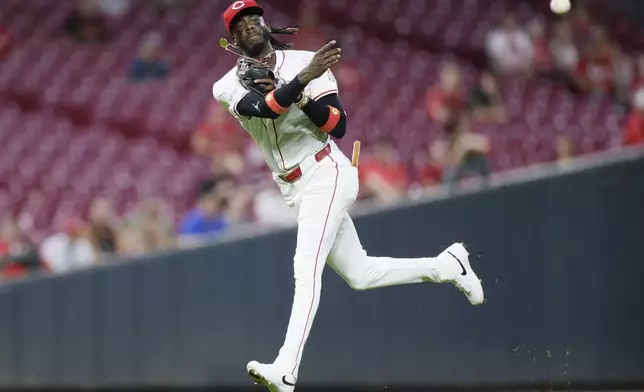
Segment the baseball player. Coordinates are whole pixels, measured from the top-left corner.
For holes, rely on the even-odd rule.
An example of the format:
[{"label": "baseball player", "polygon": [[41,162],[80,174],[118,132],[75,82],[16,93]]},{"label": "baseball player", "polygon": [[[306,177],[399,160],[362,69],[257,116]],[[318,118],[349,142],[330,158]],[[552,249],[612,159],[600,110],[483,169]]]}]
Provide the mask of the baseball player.
[{"label": "baseball player", "polygon": [[222,46],[231,51],[240,50],[238,64],[213,85],[213,95],[239,122],[259,146],[286,201],[296,215],[298,224],[297,245],[294,260],[295,293],[285,340],[274,363],[267,364],[251,361],[247,366],[248,373],[255,382],[265,385],[269,390],[283,392],[294,390],[305,344],[319,304],[323,269],[326,261],[355,291],[388,286],[424,282],[450,282],[463,292],[473,305],[483,304],[484,296],[482,285],[470,265],[466,249],[459,243],[453,244],[436,257],[401,259],[368,256],[362,247],[354,225],[347,211],[358,195],[358,171],[338,148],[331,138],[343,138],[347,128],[347,115],[340,101],[337,83],[330,69],[340,61],[341,51],[333,40],[316,52],[288,50],[289,46],[276,38],[274,34],[295,34],[296,28],[274,28],[265,22],[262,9],[255,0],[240,0],[232,3],[223,15],[225,25],[233,40],[231,46],[222,38]]}]

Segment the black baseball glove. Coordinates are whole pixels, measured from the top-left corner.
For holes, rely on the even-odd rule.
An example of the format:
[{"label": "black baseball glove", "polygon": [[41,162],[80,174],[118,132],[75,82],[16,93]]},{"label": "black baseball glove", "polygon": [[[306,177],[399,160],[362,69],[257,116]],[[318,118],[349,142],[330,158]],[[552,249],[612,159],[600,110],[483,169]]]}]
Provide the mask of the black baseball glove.
[{"label": "black baseball glove", "polygon": [[[262,63],[245,58],[240,58],[237,62],[237,76],[240,82],[247,90],[256,92],[260,94],[265,95],[275,88],[277,84],[277,80],[273,71],[269,67]],[[273,84],[259,83],[255,83],[255,80],[271,80]]]}]

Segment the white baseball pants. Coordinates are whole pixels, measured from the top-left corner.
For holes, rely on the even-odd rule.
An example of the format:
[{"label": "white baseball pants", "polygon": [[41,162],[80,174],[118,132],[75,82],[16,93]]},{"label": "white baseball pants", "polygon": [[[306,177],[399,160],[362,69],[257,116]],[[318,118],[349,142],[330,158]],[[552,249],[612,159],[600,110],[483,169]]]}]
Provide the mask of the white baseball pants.
[{"label": "white baseball pants", "polygon": [[326,261],[353,289],[363,290],[381,287],[430,281],[441,282],[452,269],[453,263],[434,258],[401,259],[368,256],[362,246],[353,223],[347,212],[358,195],[358,171],[332,141],[332,153],[292,184],[276,179],[283,195],[296,213],[298,222],[297,243],[294,261],[295,292],[290,319],[284,343],[274,363],[297,378],[300,361],[320,300],[322,272]]}]

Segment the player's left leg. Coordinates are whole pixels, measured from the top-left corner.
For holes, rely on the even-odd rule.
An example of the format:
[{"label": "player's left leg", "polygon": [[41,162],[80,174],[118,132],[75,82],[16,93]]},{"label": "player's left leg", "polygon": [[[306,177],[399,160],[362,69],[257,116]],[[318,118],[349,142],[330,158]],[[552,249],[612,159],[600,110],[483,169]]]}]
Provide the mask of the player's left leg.
[{"label": "player's left leg", "polygon": [[453,244],[436,257],[412,258],[369,257],[361,244],[355,227],[350,216],[346,212],[327,262],[351,287],[357,290],[364,290],[397,285],[417,283],[430,281],[436,283],[451,282],[466,295],[471,303],[477,305],[483,303],[484,295],[482,285],[470,265],[468,253],[461,243]]}]

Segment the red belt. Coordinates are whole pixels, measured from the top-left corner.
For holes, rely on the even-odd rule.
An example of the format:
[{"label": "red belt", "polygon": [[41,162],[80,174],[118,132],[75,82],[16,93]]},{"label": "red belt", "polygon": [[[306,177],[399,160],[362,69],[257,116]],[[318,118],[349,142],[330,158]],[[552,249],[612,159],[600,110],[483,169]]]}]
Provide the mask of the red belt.
[{"label": "red belt", "polygon": [[[279,176],[279,178],[286,182],[290,183],[294,182],[299,179],[303,175],[302,170],[300,166],[299,166],[294,169],[289,172],[289,173]],[[331,152],[331,145],[326,145],[325,147],[316,153],[314,157],[317,162],[319,162],[328,156]]]}]

